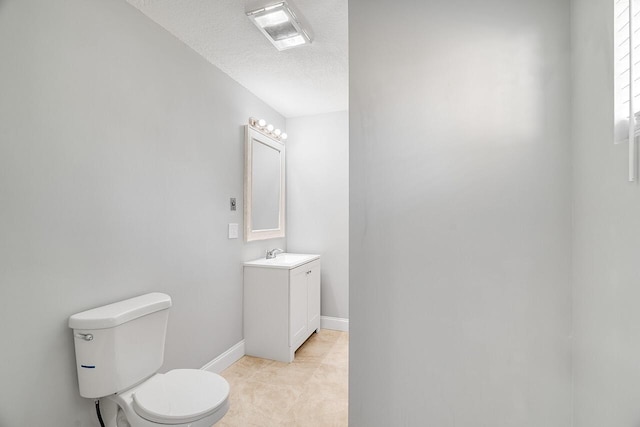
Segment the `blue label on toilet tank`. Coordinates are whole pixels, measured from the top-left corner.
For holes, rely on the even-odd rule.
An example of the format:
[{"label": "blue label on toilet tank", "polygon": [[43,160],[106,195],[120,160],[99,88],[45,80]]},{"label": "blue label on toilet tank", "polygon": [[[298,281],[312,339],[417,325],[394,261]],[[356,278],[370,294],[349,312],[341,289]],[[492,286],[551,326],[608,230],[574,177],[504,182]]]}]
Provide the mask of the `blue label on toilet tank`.
[{"label": "blue label on toilet tank", "polygon": [[81,365],[82,368],[93,369],[95,369],[95,365]]}]

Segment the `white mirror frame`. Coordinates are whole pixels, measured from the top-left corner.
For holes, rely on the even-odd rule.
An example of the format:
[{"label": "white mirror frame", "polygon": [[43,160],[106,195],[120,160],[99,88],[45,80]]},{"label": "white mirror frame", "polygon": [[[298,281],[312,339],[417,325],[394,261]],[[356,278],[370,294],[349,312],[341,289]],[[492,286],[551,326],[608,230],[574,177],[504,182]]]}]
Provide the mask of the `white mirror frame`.
[{"label": "white mirror frame", "polygon": [[[285,147],[283,143],[274,139],[265,133],[247,124],[245,134],[245,168],[244,191],[244,221],[245,229],[244,236],[246,242],[276,238],[280,238],[285,236],[285,182]],[[279,226],[275,229],[253,230],[252,217],[252,185],[253,167],[252,142],[254,139],[258,140],[262,143],[276,150],[280,153],[280,190],[279,213]]]}]

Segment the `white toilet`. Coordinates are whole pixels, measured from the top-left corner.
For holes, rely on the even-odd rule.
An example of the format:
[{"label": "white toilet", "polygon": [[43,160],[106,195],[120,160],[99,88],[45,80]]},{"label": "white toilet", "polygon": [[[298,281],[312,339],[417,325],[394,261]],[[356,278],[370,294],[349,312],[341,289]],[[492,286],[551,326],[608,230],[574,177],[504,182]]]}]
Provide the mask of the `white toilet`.
[{"label": "white toilet", "polygon": [[152,293],[78,313],[69,318],[69,327],[73,328],[80,396],[96,399],[105,398],[117,403],[119,409],[117,419],[117,427],[156,427],[169,425],[176,427],[210,427],[224,416],[228,409],[229,383],[219,375],[206,371],[194,369],[176,369],[163,374],[156,373],[163,363],[166,328],[171,299],[167,294]]}]

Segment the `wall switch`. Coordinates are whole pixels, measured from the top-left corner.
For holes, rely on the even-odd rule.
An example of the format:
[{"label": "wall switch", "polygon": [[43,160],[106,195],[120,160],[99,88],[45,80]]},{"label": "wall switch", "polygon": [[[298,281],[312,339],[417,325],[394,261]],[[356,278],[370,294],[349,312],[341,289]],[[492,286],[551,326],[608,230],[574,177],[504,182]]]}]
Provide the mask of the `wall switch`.
[{"label": "wall switch", "polygon": [[237,206],[236,202],[236,198],[230,198],[230,210],[232,211],[236,211]]},{"label": "wall switch", "polygon": [[231,239],[237,239],[238,237],[238,224],[236,223],[229,223],[228,226],[228,238]]}]

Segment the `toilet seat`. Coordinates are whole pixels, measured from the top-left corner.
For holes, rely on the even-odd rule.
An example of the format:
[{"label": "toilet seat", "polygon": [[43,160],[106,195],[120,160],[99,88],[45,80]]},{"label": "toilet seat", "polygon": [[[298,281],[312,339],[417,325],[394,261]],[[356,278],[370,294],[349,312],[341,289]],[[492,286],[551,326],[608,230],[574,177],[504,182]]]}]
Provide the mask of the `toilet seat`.
[{"label": "toilet seat", "polygon": [[149,421],[162,424],[186,424],[196,421],[212,414],[222,408],[227,408],[227,400],[229,393],[229,386],[226,380],[218,375],[207,371],[191,369],[176,369],[163,374],[157,374],[136,388],[132,395],[132,405],[135,412],[141,417]]}]

